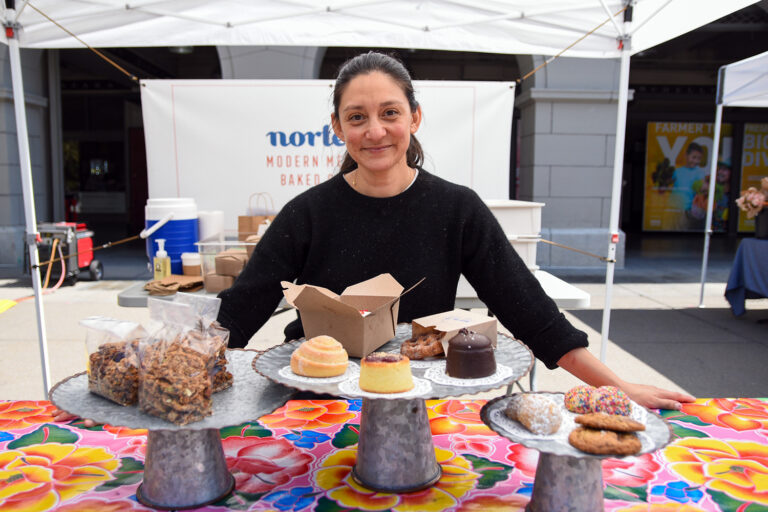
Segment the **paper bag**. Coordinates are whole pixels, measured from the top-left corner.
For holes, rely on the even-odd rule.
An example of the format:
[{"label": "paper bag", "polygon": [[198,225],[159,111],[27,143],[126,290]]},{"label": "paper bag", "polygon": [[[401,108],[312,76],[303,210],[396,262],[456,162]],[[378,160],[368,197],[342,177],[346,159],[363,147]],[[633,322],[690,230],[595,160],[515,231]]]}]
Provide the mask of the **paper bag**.
[{"label": "paper bag", "polygon": [[238,216],[238,240],[243,241],[250,235],[258,234],[264,231],[263,224],[271,222],[275,217],[277,212],[274,206],[274,202],[271,196],[267,193],[254,193],[249,197],[249,201],[247,215]]}]

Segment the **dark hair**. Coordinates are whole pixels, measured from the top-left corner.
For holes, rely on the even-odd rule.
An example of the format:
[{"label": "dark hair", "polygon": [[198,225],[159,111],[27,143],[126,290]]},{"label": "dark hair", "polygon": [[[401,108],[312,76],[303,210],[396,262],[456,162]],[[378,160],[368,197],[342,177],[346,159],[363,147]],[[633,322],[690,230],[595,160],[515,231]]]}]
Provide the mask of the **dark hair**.
[{"label": "dark hair", "polygon": [[[333,96],[334,114],[339,120],[339,105],[343,94],[350,81],[358,76],[378,71],[388,75],[399,85],[406,97],[411,111],[415,112],[419,105],[415,98],[414,90],[410,75],[402,63],[394,57],[378,52],[371,51],[356,56],[346,61],[340,68],[334,87]],[[411,134],[409,146],[406,153],[408,167],[418,167],[424,160],[423,150],[415,135]],[[340,169],[340,173],[347,173],[357,168],[357,164],[351,157],[346,151]]]},{"label": "dark hair", "polygon": [[691,142],[688,146],[686,150],[686,155],[689,154],[694,151],[697,151],[703,154],[704,153],[703,148],[702,146],[697,143],[693,142]]}]

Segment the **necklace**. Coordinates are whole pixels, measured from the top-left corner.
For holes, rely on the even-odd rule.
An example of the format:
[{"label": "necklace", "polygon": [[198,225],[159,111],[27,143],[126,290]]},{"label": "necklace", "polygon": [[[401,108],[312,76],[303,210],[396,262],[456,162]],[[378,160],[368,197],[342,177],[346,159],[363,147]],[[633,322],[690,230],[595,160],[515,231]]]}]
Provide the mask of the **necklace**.
[{"label": "necklace", "polygon": [[[401,193],[405,191],[411,184],[416,176],[416,172],[414,168],[409,168],[409,177],[408,181],[405,186],[400,192]],[[353,171],[352,182],[352,187],[356,189],[357,187],[357,179],[358,171],[357,169]]]}]

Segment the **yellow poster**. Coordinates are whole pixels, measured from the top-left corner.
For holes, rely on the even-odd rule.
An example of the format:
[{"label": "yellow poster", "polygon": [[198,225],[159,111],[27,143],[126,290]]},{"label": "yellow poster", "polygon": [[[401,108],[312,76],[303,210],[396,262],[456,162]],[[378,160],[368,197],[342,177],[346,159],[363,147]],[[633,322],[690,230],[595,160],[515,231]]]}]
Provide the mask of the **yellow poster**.
[{"label": "yellow poster", "polygon": [[[713,123],[666,122],[649,122],[647,126],[643,231],[703,231],[706,218],[707,198],[709,187],[710,156],[713,143]],[[726,231],[729,193],[728,186],[731,171],[732,124],[722,124],[721,132],[712,228],[716,231]]]},{"label": "yellow poster", "polygon": [[[745,124],[741,160],[742,171],[740,185],[740,190],[745,190],[749,187],[761,188],[760,181],[763,177],[768,176],[768,124]],[[754,219],[747,219],[745,212],[740,211],[738,226],[738,231],[754,231]],[[734,193],[734,198],[738,197]]]}]

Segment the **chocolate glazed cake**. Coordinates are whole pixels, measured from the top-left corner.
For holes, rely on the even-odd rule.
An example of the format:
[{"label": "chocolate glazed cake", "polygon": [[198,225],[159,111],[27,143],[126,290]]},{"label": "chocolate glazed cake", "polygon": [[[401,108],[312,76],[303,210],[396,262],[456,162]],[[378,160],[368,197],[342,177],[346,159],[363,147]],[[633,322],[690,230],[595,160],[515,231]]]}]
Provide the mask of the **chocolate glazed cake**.
[{"label": "chocolate glazed cake", "polygon": [[461,329],[458,334],[449,340],[446,365],[446,372],[449,377],[468,379],[485,377],[496,373],[496,365],[492,342],[484,335],[465,329]]}]

